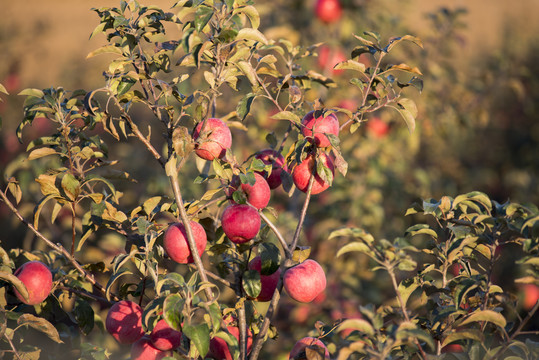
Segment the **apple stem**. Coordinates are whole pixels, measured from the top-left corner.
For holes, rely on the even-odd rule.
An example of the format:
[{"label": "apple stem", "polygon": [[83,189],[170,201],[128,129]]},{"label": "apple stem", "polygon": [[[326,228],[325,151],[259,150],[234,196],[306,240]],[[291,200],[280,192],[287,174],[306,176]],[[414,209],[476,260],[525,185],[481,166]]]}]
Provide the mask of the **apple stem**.
[{"label": "apple stem", "polygon": [[[78,272],[82,275],[96,288],[103,293],[106,294],[106,290],[100,283],[95,280],[94,276],[83,268],[78,262],[63,246],[59,244],[55,244],[40,232],[30,223],[25,219],[7,197],[4,191],[0,191],[0,196],[5,203],[21,222],[25,225],[39,238],[45,242],[48,246],[62,255],[73,265]],[[119,297],[114,294],[110,293],[111,298],[114,300],[119,301]]]}]

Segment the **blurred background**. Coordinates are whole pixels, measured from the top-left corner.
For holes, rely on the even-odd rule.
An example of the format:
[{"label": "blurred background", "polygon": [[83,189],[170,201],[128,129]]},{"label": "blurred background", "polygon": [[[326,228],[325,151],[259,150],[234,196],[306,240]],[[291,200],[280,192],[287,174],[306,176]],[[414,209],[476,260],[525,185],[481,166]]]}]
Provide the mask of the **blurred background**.
[{"label": "blurred background", "polygon": [[[417,66],[423,74],[424,87],[422,93],[412,90],[407,93],[416,101],[419,111],[416,131],[411,135],[397,113],[387,110],[376,113],[352,135],[341,136],[341,147],[350,167],[346,177],[336,176],[334,188],[312,199],[301,243],[313,246],[313,257],[326,266],[330,282],[327,298],[308,306],[293,303],[285,298],[277,322],[285,348],[291,347],[291,340],[312,329],[316,319],[330,323],[344,316],[356,316],[359,304],[380,303],[386,296],[383,284],[376,284],[365,263],[350,261],[334,262],[336,243],[326,240],[330,231],[345,226],[363,227],[378,238],[401,237],[411,221],[403,216],[408,207],[419,198],[439,198],[443,195],[453,196],[475,190],[482,191],[498,202],[539,203],[539,23],[535,18],[539,11],[539,0],[471,0],[342,0],[343,16],[337,23],[324,24],[314,14],[314,0],[257,0],[255,4],[261,15],[263,32],[270,38],[286,38],[296,44],[306,45],[323,42],[318,55],[300,64],[332,77],[338,84],[347,84],[346,74],[332,71],[334,63],[348,57],[357,42],[352,35],[375,30],[382,38],[410,34],[422,38],[424,50],[412,45],[403,46],[391,56],[390,62]],[[32,183],[42,169],[37,165],[20,164],[17,159],[31,139],[53,133],[52,123],[38,120],[24,130],[22,146],[16,139],[15,130],[22,118],[23,98],[16,95],[24,88],[63,87],[67,89],[93,89],[105,84],[101,73],[110,59],[107,55],[85,59],[89,52],[104,44],[104,36],[88,37],[99,21],[91,7],[118,6],[117,1],[49,0],[4,1],[0,2],[3,16],[0,25],[0,81],[10,93],[0,104],[0,116],[3,122],[0,134],[0,168],[5,175],[14,176],[28,188],[20,211],[31,218],[33,206],[40,198],[39,187]],[[126,186],[123,205],[128,209],[144,200],[139,196],[170,194],[167,180],[144,150],[131,153],[125,143],[117,143],[107,133],[103,135],[116,159],[120,157],[138,184]],[[233,136],[252,138],[251,149],[232,149],[239,158],[264,148],[264,137],[276,124],[268,118],[273,110],[268,104],[256,103],[246,121],[250,129],[246,134],[235,128]],[[0,203],[0,238],[4,248],[19,247],[29,250],[40,247]],[[285,231],[293,231],[302,194],[294,194],[291,199],[279,189],[273,196],[271,205],[280,212],[278,223]],[[322,98],[326,106],[358,107],[359,98],[344,85],[331,90],[316,86],[305,96],[309,99]],[[88,241],[83,260],[107,259],[124,246],[119,235],[107,234]],[[71,225],[60,220],[50,226],[58,241],[63,241],[61,228]],[[186,181],[187,199],[199,197],[204,191]],[[172,1],[151,1],[167,10]],[[185,179],[196,177],[194,165]],[[217,113],[226,114],[232,109],[223,109]],[[298,326],[287,325],[291,320]]]}]

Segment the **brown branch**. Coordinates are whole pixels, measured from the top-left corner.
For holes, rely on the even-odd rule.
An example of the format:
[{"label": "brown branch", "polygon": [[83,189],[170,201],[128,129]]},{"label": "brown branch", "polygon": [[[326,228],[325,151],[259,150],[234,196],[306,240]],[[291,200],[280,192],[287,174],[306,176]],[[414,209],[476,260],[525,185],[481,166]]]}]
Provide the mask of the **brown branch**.
[{"label": "brown branch", "polygon": [[313,173],[311,175],[308,186],[306,194],[306,198],[301,212],[299,221],[295,231],[291,246],[289,247],[289,251],[293,252],[295,249],[299,240],[299,238],[308,207],[310,201],[312,189],[314,183],[315,175],[315,169],[313,169]]},{"label": "brown branch", "polygon": [[[55,244],[40,232],[30,223],[23,217],[17,209],[11,202],[3,191],[0,191],[0,196],[5,203],[21,222],[25,225],[39,238],[45,242],[48,246],[62,255],[73,265],[78,272],[82,275],[97,289],[106,295],[106,289],[99,283],[95,280],[94,276],[83,268],[78,262],[63,246],[59,244]],[[117,296],[111,293],[111,297],[118,302],[119,298]]]},{"label": "brown branch", "polygon": [[285,240],[284,238],[278,229],[261,210],[259,212],[260,216],[264,221],[270,229],[271,229],[278,239],[285,252],[286,258],[290,259],[291,257],[292,259],[292,253],[288,247],[288,245]]}]

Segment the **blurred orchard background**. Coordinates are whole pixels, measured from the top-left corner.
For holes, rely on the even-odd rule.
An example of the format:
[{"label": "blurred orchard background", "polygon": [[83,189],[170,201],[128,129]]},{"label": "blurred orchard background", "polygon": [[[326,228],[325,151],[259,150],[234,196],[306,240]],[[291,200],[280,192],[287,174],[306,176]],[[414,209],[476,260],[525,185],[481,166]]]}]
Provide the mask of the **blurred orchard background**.
[{"label": "blurred orchard background", "polygon": [[[388,295],[386,285],[376,281],[361,258],[335,261],[336,240],[326,240],[331,231],[344,225],[362,227],[377,237],[390,239],[402,235],[412,221],[403,213],[418,198],[439,198],[444,195],[454,196],[476,190],[484,192],[495,201],[539,204],[539,26],[536,20],[539,9],[538,0],[341,0],[345,12],[338,23],[324,24],[314,16],[314,0],[256,0],[255,4],[261,16],[261,30],[270,38],[285,38],[295,44],[321,43],[318,58],[310,59],[303,65],[333,78],[337,84],[348,82],[345,73],[333,72],[332,65],[349,55],[354,46],[352,34],[376,30],[384,40],[391,35],[411,34],[422,39],[425,50],[406,46],[399,50],[409,65],[418,67],[423,74],[423,93],[414,95],[419,111],[416,130],[411,135],[398,113],[387,110],[377,113],[358,129],[359,136],[342,137],[341,149],[350,166],[347,177],[337,176],[332,189],[312,199],[302,241],[313,248],[312,257],[326,266],[329,284],[324,298],[314,304],[300,305],[284,298],[276,321],[282,344],[270,342],[267,351],[289,349],[294,341],[313,329],[317,319],[329,323],[344,316],[353,317],[359,305],[382,302]],[[105,43],[103,36],[89,37],[99,20],[90,7],[118,6],[117,1],[48,0],[2,1],[0,29],[0,81],[10,93],[0,104],[0,115],[3,121],[0,137],[0,167],[5,176],[15,175],[26,191],[20,211],[29,219],[40,196],[38,184],[34,182],[40,164],[18,161],[30,139],[53,132],[51,123],[36,121],[23,131],[23,144],[19,144],[14,131],[21,120],[23,97],[16,94],[25,87],[41,88],[62,86],[67,89],[94,89],[103,85],[102,72],[110,58],[105,55],[86,59],[87,54]],[[169,183],[157,164],[143,148],[124,142],[109,141],[110,153],[126,160],[121,164],[137,183],[118,181],[117,188],[124,191],[123,202],[130,205],[141,203],[140,196],[170,194]],[[260,103],[251,108],[249,135],[240,127],[232,129],[235,140],[246,136],[260,141],[243,142],[248,148],[232,148],[239,157],[267,147],[264,138],[268,130],[280,125],[269,118],[275,110]],[[0,240],[4,248],[46,249],[0,202]],[[108,267],[113,256],[124,249],[124,241],[118,234],[91,237],[79,258],[86,263],[104,260]],[[300,204],[299,193],[289,198],[282,190],[273,195],[271,206],[280,211],[279,226],[292,232]],[[354,92],[334,90],[330,94],[320,85],[305,95],[311,100],[322,98],[326,106],[357,107],[359,100]],[[63,223],[61,215],[48,229],[56,240],[69,239],[70,216]],[[200,197],[206,189],[187,181],[184,190],[185,199]],[[509,259],[497,269],[500,283],[504,283],[504,266],[512,266]],[[142,1],[169,9],[171,1]],[[397,50],[390,61],[400,64]],[[189,85],[195,88],[201,79],[194,78]],[[219,103],[217,114],[227,114],[231,109],[219,110]],[[101,133],[106,140],[112,140],[108,133]]]}]

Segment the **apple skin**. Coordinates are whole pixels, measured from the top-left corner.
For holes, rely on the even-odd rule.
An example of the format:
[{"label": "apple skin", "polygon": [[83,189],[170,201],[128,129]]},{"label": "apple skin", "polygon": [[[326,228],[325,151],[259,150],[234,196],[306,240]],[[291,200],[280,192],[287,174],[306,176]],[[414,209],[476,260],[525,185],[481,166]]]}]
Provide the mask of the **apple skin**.
[{"label": "apple skin", "polygon": [[[208,356],[216,360],[233,360],[233,358],[228,347],[228,345],[224,339],[217,337],[215,337],[210,340],[210,350]],[[232,326],[228,326],[227,331],[239,341],[239,331],[238,327]],[[247,352],[250,353],[252,346],[252,334],[250,330],[248,330],[247,343]]]},{"label": "apple skin", "polygon": [[260,228],[261,222],[260,216],[255,208],[246,204],[230,204],[223,212],[221,219],[221,224],[224,232],[231,241],[237,244],[245,243],[252,239],[257,235]]},{"label": "apple skin", "polygon": [[[295,166],[292,172],[292,178],[295,185],[301,192],[307,192],[309,182],[312,172],[316,172],[315,161],[312,155],[310,155],[299,164]],[[329,188],[330,184],[326,182],[315,173],[315,179],[312,187],[311,194],[314,195],[318,194]],[[334,175],[334,168],[333,159],[324,153],[320,153],[320,159],[331,171]]]},{"label": "apple skin", "polygon": [[142,308],[137,304],[128,300],[123,300],[115,303],[109,310],[105,322],[106,329],[120,344],[128,344],[133,343],[140,339],[144,334],[142,326]]},{"label": "apple skin", "polygon": [[339,63],[347,60],[345,53],[339,48],[333,48],[329,46],[325,45],[321,46],[318,55],[318,65],[326,74],[330,72],[334,75],[340,75],[345,70],[339,69],[333,69]]},{"label": "apple skin", "polygon": [[27,302],[15,288],[14,290],[16,297],[22,302],[28,305],[36,305],[44,301],[50,294],[53,286],[52,273],[46,265],[39,261],[31,261],[24,264],[15,271],[14,275],[26,286],[29,297]]},{"label": "apple skin", "polygon": [[524,296],[522,304],[523,308],[527,311],[530,311],[536,304],[539,299],[539,288],[537,285],[533,284],[526,284],[522,286],[521,291],[522,291]]},{"label": "apple skin", "polygon": [[[269,275],[260,275],[261,287],[260,295],[255,299],[262,302],[266,302],[271,300],[279,282],[281,271],[279,267],[273,274]],[[260,256],[257,256],[250,261],[248,266],[250,270],[255,270],[260,273],[261,271],[261,260]]]},{"label": "apple skin", "polygon": [[[178,263],[185,264],[194,262],[189,246],[187,238],[187,233],[183,223],[174,223],[167,229],[164,235],[163,245],[165,250],[171,259]],[[199,256],[205,251],[207,240],[206,232],[200,224],[191,220],[190,225],[196,245]]]},{"label": "apple skin", "polygon": [[282,182],[281,177],[282,171],[287,171],[287,167],[283,155],[277,151],[272,149],[264,149],[256,154],[255,158],[259,159],[265,164],[272,164],[272,168],[271,172],[269,176],[264,172],[258,173],[265,178],[271,190],[280,186]]},{"label": "apple skin", "polygon": [[367,122],[367,131],[375,137],[378,138],[382,138],[386,136],[388,134],[389,130],[389,125],[378,117],[374,117]]},{"label": "apple skin", "polygon": [[305,303],[312,302],[319,294],[325,290],[326,286],[326,277],[323,269],[317,262],[311,259],[308,259],[302,263],[286,270],[283,279],[283,286],[290,297],[296,301]]},{"label": "apple skin", "polygon": [[150,335],[150,339],[154,348],[165,351],[175,349],[181,345],[182,337],[182,333],[176,330],[169,326],[167,322],[163,319],[160,319],[153,329]]},{"label": "apple skin", "polygon": [[225,155],[226,150],[230,148],[232,143],[232,138],[230,130],[226,124],[222,120],[215,118],[207,118],[202,134],[201,132],[204,122],[200,122],[195,128],[193,135],[193,139],[196,141],[202,136],[201,141],[199,142],[195,152],[200,158],[211,161],[217,158],[221,158]]},{"label": "apple skin", "polygon": [[330,355],[328,350],[324,343],[320,340],[316,338],[312,337],[306,337],[299,340],[294,346],[290,352],[289,356],[289,360],[307,360],[307,356],[300,356],[301,352],[305,351],[306,348],[310,346],[315,347],[319,347],[324,349],[324,360],[330,360]]},{"label": "apple skin", "polygon": [[326,116],[320,116],[315,119],[315,111],[311,111],[304,116],[302,120],[302,133],[310,142],[314,142],[317,147],[327,147],[331,145],[329,139],[325,134],[332,134],[338,137],[339,133],[339,122],[335,114],[330,114]]},{"label": "apple skin", "polygon": [[153,346],[151,341],[149,337],[145,336],[139,339],[138,341],[134,342],[131,348],[131,360],[159,360],[167,356],[172,356],[172,353],[169,351],[165,351],[158,349]]},{"label": "apple skin", "polygon": [[464,349],[461,344],[452,343],[445,346],[441,349],[441,353],[463,353],[464,351]]},{"label": "apple skin", "polygon": [[315,7],[315,13],[318,18],[322,21],[326,23],[330,23],[338,21],[342,15],[342,8],[339,0],[317,0]]},{"label": "apple skin", "polygon": [[246,196],[248,202],[257,209],[261,209],[265,208],[268,204],[271,196],[271,192],[269,184],[263,176],[257,173],[254,173],[255,179],[255,185],[245,184],[240,184],[240,180],[238,176],[234,176],[229,188],[227,190],[228,195],[231,196],[237,190],[239,186]]}]

